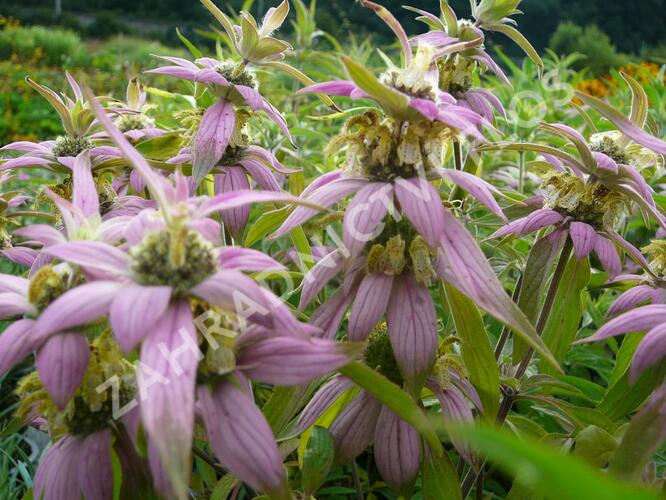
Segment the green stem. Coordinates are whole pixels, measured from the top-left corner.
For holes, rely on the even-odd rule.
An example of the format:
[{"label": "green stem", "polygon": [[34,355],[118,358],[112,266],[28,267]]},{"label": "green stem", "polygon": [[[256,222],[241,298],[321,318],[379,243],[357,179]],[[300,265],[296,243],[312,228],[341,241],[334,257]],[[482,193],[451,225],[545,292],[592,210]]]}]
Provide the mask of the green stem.
[{"label": "green stem", "polygon": [[351,462],[351,469],[354,486],[356,493],[356,500],[365,500],[364,497],[363,491],[358,472],[358,467],[354,458]]},{"label": "green stem", "polygon": [[455,169],[461,171],[463,170],[462,155],[462,150],[461,145],[459,141],[455,140],[453,143],[453,149],[454,161]]},{"label": "green stem", "polygon": [[[541,336],[553,306],[556,294],[563,276],[570,256],[573,249],[572,239],[568,236],[561,253],[557,267],[552,278],[536,327],[537,334]],[[530,348],[519,366],[515,376],[518,380],[524,374],[535,352]]]},{"label": "green stem", "polygon": [[520,194],[524,193],[525,161],[525,156],[524,151],[519,151],[519,169],[518,190]]}]

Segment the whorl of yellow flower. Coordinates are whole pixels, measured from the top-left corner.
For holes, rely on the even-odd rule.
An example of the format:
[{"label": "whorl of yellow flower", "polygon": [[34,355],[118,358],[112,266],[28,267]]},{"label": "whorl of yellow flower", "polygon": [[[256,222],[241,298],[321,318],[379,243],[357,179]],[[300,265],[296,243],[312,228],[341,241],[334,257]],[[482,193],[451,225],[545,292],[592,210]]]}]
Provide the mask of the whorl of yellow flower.
[{"label": "whorl of yellow flower", "polygon": [[17,386],[16,393],[20,399],[16,414],[19,419],[30,420],[39,415],[47,421],[47,426],[52,438],[57,439],[64,434],[85,435],[102,430],[108,427],[113,419],[114,394],[110,386],[107,390],[99,390],[100,386],[113,378],[119,389],[119,399],[116,403],[120,409],[132,400],[136,391],[134,366],[122,356],[124,355],[108,330],[99,336],[91,343],[89,363],[80,386],[63,410],[59,410],[46,391],[36,371],[32,372],[21,379]]},{"label": "whorl of yellow flower", "polygon": [[655,275],[661,278],[666,278],[666,240],[653,240],[650,244],[641,249],[650,257],[650,264],[649,262],[650,269]]},{"label": "whorl of yellow flower", "polygon": [[626,213],[629,207],[629,202],[626,197],[619,193],[610,190],[599,182],[586,182],[574,175],[566,173],[557,173],[546,178],[542,186],[546,191],[544,202],[544,207],[559,211],[577,221],[588,223],[597,229],[607,228],[612,229],[616,227],[622,215]]},{"label": "whorl of yellow flower", "polygon": [[439,88],[443,91],[450,93],[454,95],[468,91],[472,87],[474,72],[477,66],[477,62],[460,54],[455,54],[446,58],[442,58],[437,61],[437,65],[439,73]]},{"label": "whorl of yellow flower", "polygon": [[377,180],[387,181],[398,177],[411,178],[423,173],[427,176],[435,169],[441,168],[449,145],[453,135],[450,129],[441,122],[398,122],[390,118],[381,119],[377,111],[371,110],[361,115],[353,117],[347,121],[341,134],[332,140],[327,150],[330,154],[346,146],[346,158],[343,168],[347,175],[364,177]]}]

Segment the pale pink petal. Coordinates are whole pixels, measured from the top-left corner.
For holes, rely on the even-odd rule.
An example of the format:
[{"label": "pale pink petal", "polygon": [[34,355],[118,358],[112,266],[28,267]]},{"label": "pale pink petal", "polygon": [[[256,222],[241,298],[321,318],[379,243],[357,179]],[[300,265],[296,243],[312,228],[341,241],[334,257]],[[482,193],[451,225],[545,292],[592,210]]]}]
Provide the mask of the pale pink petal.
[{"label": "pale pink petal", "polygon": [[41,342],[34,334],[33,331],[35,322],[32,320],[20,320],[13,323],[4,330],[0,335],[0,375],[5,374],[16,365],[22,361],[32,352],[40,346]]},{"label": "pale pink petal", "polygon": [[40,242],[46,246],[55,245],[61,243],[65,243],[67,240],[63,233],[51,226],[44,224],[33,224],[17,229],[12,233],[20,237]]},{"label": "pale pink petal", "polygon": [[645,331],[649,330],[666,322],[666,305],[648,305],[637,308],[623,314],[613,319],[605,324],[593,335],[580,341],[582,342],[588,342],[601,340],[609,337],[631,332]]},{"label": "pale pink petal", "polygon": [[26,298],[24,294],[20,294],[12,292],[0,293],[0,319],[10,319],[24,314],[32,310],[33,308]]},{"label": "pale pink petal", "polygon": [[305,383],[313,379],[324,375],[346,364],[351,361],[351,351],[348,345],[328,340],[316,338],[310,339],[303,339],[283,336],[263,340],[245,348],[237,361],[238,367],[250,378],[259,382],[277,385],[293,385]]},{"label": "pale pink petal", "polygon": [[256,250],[238,247],[226,247],[218,249],[220,267],[224,269],[232,269],[249,272],[275,271],[286,270],[285,266],[264,253]]},{"label": "pale pink petal", "polygon": [[354,386],[354,382],[338,374],[318,390],[310,400],[303,410],[298,420],[298,428],[301,432],[312,426],[319,417],[346,391]]},{"label": "pale pink petal", "polygon": [[280,186],[278,180],[270,169],[261,161],[251,158],[247,158],[240,161],[239,163],[250,175],[255,182],[263,189],[271,191],[280,191]]},{"label": "pale pink petal", "polygon": [[308,86],[301,89],[296,92],[297,94],[302,93],[322,93],[337,96],[342,96],[349,97],[354,90],[358,88],[354,82],[345,80],[336,80],[334,81],[325,82]]},{"label": "pale pink petal", "polygon": [[439,193],[427,179],[414,178],[409,180],[399,179],[395,182],[395,193],[400,205],[401,211],[409,220],[417,231],[432,248],[436,248],[444,230],[444,210]]},{"label": "pale pink petal", "polygon": [[339,250],[335,250],[327,255],[318,262],[307,272],[303,278],[303,286],[300,298],[299,311],[303,311],[305,308],[326,285],[330,280],[340,272],[345,261]]},{"label": "pale pink petal", "polygon": [[543,208],[536,211],[524,218],[521,226],[518,232],[519,235],[523,236],[548,226],[556,224],[565,218],[558,212],[550,209]]},{"label": "pale pink petal", "polygon": [[[214,179],[215,193],[220,194],[243,190],[249,190],[249,184],[246,171],[240,167],[225,167],[222,174],[215,174]],[[239,236],[245,227],[249,216],[250,209],[250,205],[246,205],[219,211],[225,226],[235,236]]]},{"label": "pale pink petal", "polygon": [[53,400],[59,408],[63,409],[80,384],[88,365],[90,353],[86,337],[77,333],[59,333],[50,337],[38,350],[36,356],[36,367],[42,382]]},{"label": "pale pink petal", "polygon": [[617,174],[618,170],[618,166],[616,162],[608,156],[600,152],[592,152],[594,157],[598,168],[606,172],[613,174]]},{"label": "pale pink petal", "polygon": [[0,274],[0,293],[11,292],[22,295],[27,295],[28,290],[30,282],[29,280],[21,277],[7,274]]},{"label": "pale pink petal", "polygon": [[387,407],[383,407],[377,421],[374,439],[374,455],[377,467],[383,479],[389,486],[398,491],[416,478],[420,467],[420,438],[417,431]]},{"label": "pale pink petal", "polygon": [[506,217],[501,208],[491,193],[498,193],[499,191],[493,186],[476,176],[463,171],[449,169],[445,169],[441,173],[455,184],[467,192],[472,196],[478,200],[500,218],[506,221]]},{"label": "pale pink petal", "polygon": [[261,411],[257,408],[253,400],[231,382],[223,382],[212,390],[206,386],[199,387],[198,393],[204,422],[211,446],[220,462],[234,475],[253,488],[276,498],[289,498],[287,478],[273,434]]},{"label": "pale pink petal", "polygon": [[616,316],[626,312],[644,303],[651,301],[654,291],[654,287],[647,285],[638,285],[621,294],[609,308],[606,314],[609,317]]},{"label": "pale pink petal", "polygon": [[611,280],[620,273],[622,269],[622,265],[615,245],[610,241],[601,235],[597,235],[594,250],[602,266],[607,272]]},{"label": "pale pink petal", "polygon": [[594,249],[597,237],[596,233],[593,227],[585,223],[577,222],[572,222],[570,226],[570,231],[569,233],[572,240],[577,259],[581,260],[588,256]]},{"label": "pale pink petal", "polygon": [[348,325],[348,333],[351,341],[364,341],[382,317],[386,311],[392,291],[394,277],[383,273],[373,273],[365,276],[360,284],[352,307]]},{"label": "pale pink petal", "polygon": [[79,154],[74,161],[72,176],[73,180],[72,197],[72,203],[79,208],[85,217],[89,217],[94,214],[99,214],[99,199],[96,186],[92,174],[92,166],[90,160],[90,152],[87,150]]},{"label": "pale pink petal", "polygon": [[44,338],[50,334],[84,325],[99,319],[107,314],[111,303],[118,293],[122,292],[123,284],[107,281],[97,281],[78,286],[70,290],[51,303],[40,315],[35,328],[38,336]]},{"label": "pale pink petal", "polygon": [[374,239],[383,228],[380,224],[388,212],[389,208],[393,206],[393,189],[390,183],[376,182],[364,186],[354,197],[347,207],[343,223],[343,242],[351,256],[356,256],[365,246],[368,242]]},{"label": "pale pink petal", "polygon": [[80,449],[78,479],[83,497],[87,500],[107,500],[113,498],[113,470],[111,456],[112,437],[110,428],[85,437]]},{"label": "pale pink petal", "polygon": [[395,281],[386,313],[388,330],[395,358],[405,381],[411,388],[418,389],[424,381],[436,358],[438,337],[437,332],[437,316],[434,304],[429,291],[426,287],[417,283],[413,277],[404,275]]},{"label": "pale pink petal", "polygon": [[[311,192],[306,199],[311,202],[328,208],[349,194],[361,189],[367,184],[367,180],[363,179],[347,178],[340,178],[332,181]],[[284,235],[296,227],[302,224],[317,214],[319,212],[312,208],[302,206],[298,206],[294,210],[287,218],[280,228],[272,234],[269,238],[276,238]]]},{"label": "pale pink petal", "polygon": [[141,402],[140,406],[143,425],[150,441],[156,448],[172,487],[177,496],[185,497],[191,469],[190,457],[194,424],[194,398],[196,374],[200,354],[189,301],[183,300],[174,304],[162,315],[143,342],[141,352],[137,378]]},{"label": "pale pink petal", "polygon": [[125,353],[131,352],[138,343],[150,333],[151,329],[167,309],[172,293],[172,288],[165,286],[143,286],[136,284],[129,284],[123,288],[111,302],[109,313],[109,319],[116,340]]},{"label": "pale pink petal", "polygon": [[83,268],[108,272],[117,275],[127,275],[131,259],[129,255],[116,247],[102,242],[94,241],[73,241],[67,243],[59,244],[47,247],[42,251],[49,255],[70,263],[82,266]]},{"label": "pale pink petal", "polygon": [[343,289],[340,289],[324,302],[310,317],[310,323],[314,326],[318,327],[322,330],[321,338],[331,339],[335,338],[344,315],[349,307],[354,296],[353,294],[346,294]]},{"label": "pale pink petal", "polygon": [[630,377],[633,384],[643,372],[650,367],[656,364],[666,356],[666,324],[661,324],[650,330],[641,341],[635,352],[631,367]]},{"label": "pale pink petal", "polygon": [[373,441],[376,425],[382,406],[372,395],[362,389],[343,409],[330,426],[329,430],[334,440],[337,463],[346,463],[362,453]]},{"label": "pale pink petal", "polygon": [[193,155],[192,176],[198,185],[207,174],[211,171],[222,156],[233,133],[236,121],[236,116],[233,104],[223,100],[219,100],[209,108],[208,108],[202,118],[198,129],[193,141],[192,151]]}]

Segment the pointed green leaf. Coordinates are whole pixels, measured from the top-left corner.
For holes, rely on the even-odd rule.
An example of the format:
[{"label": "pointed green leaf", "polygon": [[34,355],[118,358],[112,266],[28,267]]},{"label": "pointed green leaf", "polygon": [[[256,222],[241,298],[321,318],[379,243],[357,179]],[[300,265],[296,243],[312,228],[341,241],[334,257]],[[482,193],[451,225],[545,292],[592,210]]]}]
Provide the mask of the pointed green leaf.
[{"label": "pointed green leaf", "polygon": [[445,295],[455,324],[456,334],[461,339],[461,355],[470,381],[476,389],[483,405],[483,415],[491,421],[495,420],[499,406],[499,371],[481,314],[474,303],[454,287],[448,284],[444,284]]},{"label": "pointed green leaf", "polygon": [[500,25],[493,25],[487,28],[487,29],[500,32],[504,34],[516,43],[537,66],[540,76],[543,74],[544,64],[541,58],[537,52],[527,39],[516,29],[507,25],[502,24]]},{"label": "pointed green leaf", "polygon": [[306,494],[313,494],[324,482],[333,464],[335,453],[333,438],[329,431],[325,427],[315,426],[312,430],[312,432],[303,456],[302,481],[303,488]]},{"label": "pointed green leaf", "polygon": [[486,427],[449,427],[449,432],[456,437],[466,441],[487,455],[488,459],[510,473],[516,475],[516,481],[526,486],[533,493],[540,493],[554,499],[581,500],[656,500],[659,496],[640,487],[618,481],[575,457],[566,455],[557,450],[526,438],[520,439],[502,430]]}]

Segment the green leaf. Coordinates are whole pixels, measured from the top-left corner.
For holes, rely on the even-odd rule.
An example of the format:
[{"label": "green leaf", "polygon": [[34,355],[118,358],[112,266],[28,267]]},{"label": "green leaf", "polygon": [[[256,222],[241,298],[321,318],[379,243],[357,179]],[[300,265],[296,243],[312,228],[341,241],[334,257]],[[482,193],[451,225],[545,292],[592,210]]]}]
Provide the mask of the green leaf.
[{"label": "green leaf", "polygon": [[298,254],[298,261],[300,264],[299,268],[304,272],[312,268],[315,264],[310,245],[303,229],[299,226],[290,231],[290,236],[295,247],[296,247]]},{"label": "green leaf", "polygon": [[[521,283],[521,287],[517,303],[519,307],[532,323],[536,323],[546,282],[554,261],[562,246],[559,240],[554,243],[550,238],[540,238],[535,243],[529,253]],[[515,337],[513,344],[513,359],[516,364],[527,354],[529,345],[519,337]]]},{"label": "green leaf", "polygon": [[638,127],[642,128],[645,124],[648,114],[649,103],[648,98],[641,84],[629,75],[623,72],[619,72],[621,76],[630,87],[632,94],[632,102],[629,120]]},{"label": "green leaf", "polygon": [[187,48],[192,55],[197,59],[202,57],[202,53],[193,43],[182,34],[178,28],[176,28],[177,35],[181,41]]},{"label": "green leaf", "polygon": [[526,38],[516,29],[510,26],[501,24],[503,25],[493,25],[488,27],[487,29],[503,33],[517,44],[525,53],[537,66],[539,72],[539,76],[543,75],[544,65],[542,59],[534,48]]},{"label": "green leaf", "polygon": [[663,441],[663,431],[665,420],[663,409],[666,398],[664,391],[660,391],[633,417],[623,436],[610,465],[610,471],[623,479],[638,481],[645,467],[662,445]]},{"label": "green leaf", "polygon": [[442,499],[453,500],[462,500],[462,493],[459,484],[459,478],[454,466],[446,452],[440,457],[432,457],[424,461],[422,469],[422,493],[424,500],[438,500]]},{"label": "green leaf", "polygon": [[446,296],[456,329],[456,333],[461,341],[461,354],[470,381],[474,386],[479,394],[484,410],[484,415],[491,421],[495,420],[499,406],[499,371],[481,314],[474,303],[454,287],[448,284],[443,284]]},{"label": "green leaf", "polygon": [[[590,279],[589,259],[578,260],[575,255],[572,255],[566,267],[552,307],[543,331],[543,338],[550,351],[560,363],[575,339],[583,312],[584,291]],[[540,368],[543,373],[555,374],[550,366],[542,362]]]},{"label": "green leaf", "polygon": [[391,409],[406,422],[410,424],[422,435],[429,445],[431,452],[437,456],[441,456],[443,449],[438,437],[426,415],[410,395],[385,377],[360,362],[354,361],[337,370],[342,374],[350,379],[374,396]]},{"label": "green leaf", "polygon": [[144,157],[155,160],[167,160],[175,156],[181,148],[182,144],[182,138],[180,132],[172,132],[156,137],[144,140],[136,144],[136,148]]},{"label": "green leaf", "polygon": [[323,427],[315,426],[312,430],[312,432],[303,456],[302,479],[303,488],[306,494],[313,494],[324,482],[333,464],[335,453],[333,438],[329,431]]},{"label": "green leaf", "polygon": [[238,481],[234,476],[230,474],[226,474],[219,480],[213,490],[211,495],[210,500],[226,500],[237,483]]},{"label": "green leaf", "polygon": [[233,23],[231,21],[223,12],[219,10],[211,0],[201,0],[201,2],[212,15],[218,20],[224,29],[231,42],[235,45],[236,35],[234,31]]},{"label": "green leaf", "polygon": [[279,209],[263,213],[248,229],[244,240],[244,246],[249,247],[253,245],[257,242],[263,239],[269,234],[276,230],[286,219],[289,214],[289,207],[284,207]]},{"label": "green leaf", "polygon": [[598,406],[597,409],[612,419],[617,420],[631,413],[643,403],[646,399],[662,382],[666,374],[666,363],[661,363],[646,370],[638,379],[635,384],[631,384],[629,380],[629,371],[627,370],[618,381],[609,388],[604,398]]},{"label": "green leaf", "polygon": [[575,455],[579,456],[598,468],[605,468],[614,454],[618,444],[615,438],[606,430],[596,426],[592,425],[580,431],[576,436]]},{"label": "green leaf", "polygon": [[553,499],[564,500],[627,500],[656,500],[659,496],[639,487],[620,482],[575,457],[566,455],[555,449],[529,439],[520,439],[502,430],[487,427],[455,426],[447,426],[450,434],[469,443],[488,456],[488,459],[510,473],[516,475],[516,481],[525,486],[533,493],[542,493]]},{"label": "green leaf", "polygon": [[123,476],[121,463],[119,458],[115,451],[112,448],[111,453],[111,461],[113,477],[113,500],[119,500],[121,497]]},{"label": "green leaf", "polygon": [[408,120],[420,117],[419,113],[408,106],[408,98],[400,93],[382,84],[370,71],[358,64],[348,57],[342,55],[342,60],[350,75],[355,84],[380,104],[384,111],[390,116],[399,120]]},{"label": "green leaf", "polygon": [[313,391],[316,386],[316,382],[308,385],[292,386],[279,386],[274,389],[270,397],[262,409],[264,415],[271,428],[276,436],[280,437],[288,423],[294,416],[307,402]]}]

